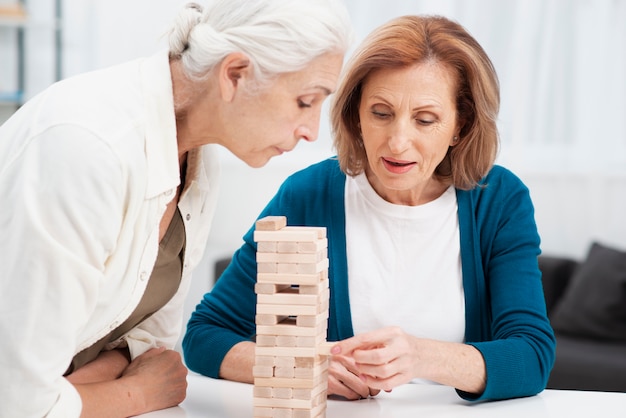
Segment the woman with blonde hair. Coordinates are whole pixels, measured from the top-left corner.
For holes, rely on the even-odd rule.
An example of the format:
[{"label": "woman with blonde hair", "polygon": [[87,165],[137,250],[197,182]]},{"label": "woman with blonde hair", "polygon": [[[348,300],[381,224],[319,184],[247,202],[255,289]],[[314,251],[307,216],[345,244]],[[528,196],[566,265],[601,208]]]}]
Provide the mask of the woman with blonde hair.
[{"label": "woman with blonde hair", "polygon": [[[540,242],[528,189],[513,173],[494,163],[498,147],[497,115],[499,108],[499,88],[496,72],[484,50],[462,26],[442,16],[405,16],[392,20],[370,33],[351,59],[330,110],[338,156],[318,163],[290,176],[259,216],[285,216],[291,225],[323,226],[327,228],[330,296],[328,339],[335,342],[328,372],[328,393],[351,399],[364,398],[409,382],[434,383],[452,386],[466,400],[490,400],[534,395],[544,389],[554,360],[555,338],[547,317],[538,260]],[[211,292],[206,294],[192,315],[183,343],[185,358],[190,368],[206,375],[251,382],[254,358],[256,249],[252,228]]]}]

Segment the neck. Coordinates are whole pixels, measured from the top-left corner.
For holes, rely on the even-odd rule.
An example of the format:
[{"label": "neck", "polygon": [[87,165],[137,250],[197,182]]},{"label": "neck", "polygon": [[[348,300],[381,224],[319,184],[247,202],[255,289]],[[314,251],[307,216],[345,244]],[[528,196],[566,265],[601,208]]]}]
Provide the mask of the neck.
[{"label": "neck", "polygon": [[212,117],[216,112],[215,106],[216,100],[211,96],[210,81],[191,82],[184,73],[180,61],[176,60],[170,62],[173,91],[179,158],[192,149],[210,143],[216,143],[217,136],[214,131],[216,126]]}]

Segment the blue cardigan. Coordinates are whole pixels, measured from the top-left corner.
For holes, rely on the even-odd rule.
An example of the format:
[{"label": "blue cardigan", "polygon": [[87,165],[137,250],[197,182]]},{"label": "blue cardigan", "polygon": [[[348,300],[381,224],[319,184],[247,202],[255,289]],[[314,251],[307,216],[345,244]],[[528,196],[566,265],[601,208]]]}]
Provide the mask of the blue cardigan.
[{"label": "blue cardigan", "polygon": [[[481,352],[486,363],[487,381],[485,391],[478,397],[458,391],[461,397],[472,400],[503,399],[537,394],[545,388],[555,357],[555,338],[547,316],[538,261],[540,240],[534,219],[534,210],[528,190],[516,176],[502,167],[495,166],[477,188],[469,191],[457,190],[462,269],[465,298],[466,322],[465,340]],[[345,177],[336,159],[329,159],[313,165],[289,177],[259,216],[286,215],[289,225],[323,226],[327,228],[331,295],[328,328],[328,341],[337,341],[353,336],[349,298],[346,248],[344,195]],[[253,290],[256,279],[256,244],[253,240],[254,225],[245,235],[242,247],[236,251],[230,264],[211,291],[206,294],[191,316],[183,342],[186,365],[192,370],[211,377],[217,377],[222,360],[234,344],[250,340],[255,333],[256,295]]]}]

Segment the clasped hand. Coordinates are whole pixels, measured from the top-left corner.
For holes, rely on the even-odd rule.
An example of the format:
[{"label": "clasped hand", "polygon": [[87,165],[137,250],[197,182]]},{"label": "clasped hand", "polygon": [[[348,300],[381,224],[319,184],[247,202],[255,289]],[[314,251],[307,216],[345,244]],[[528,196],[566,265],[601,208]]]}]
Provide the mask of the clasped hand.
[{"label": "clasped hand", "polygon": [[355,400],[377,395],[381,390],[390,391],[395,387],[408,382],[419,374],[419,359],[417,338],[409,335],[398,327],[388,327],[355,336],[339,342],[332,348],[329,369],[329,383],[328,394],[333,395],[338,395],[350,400]]}]

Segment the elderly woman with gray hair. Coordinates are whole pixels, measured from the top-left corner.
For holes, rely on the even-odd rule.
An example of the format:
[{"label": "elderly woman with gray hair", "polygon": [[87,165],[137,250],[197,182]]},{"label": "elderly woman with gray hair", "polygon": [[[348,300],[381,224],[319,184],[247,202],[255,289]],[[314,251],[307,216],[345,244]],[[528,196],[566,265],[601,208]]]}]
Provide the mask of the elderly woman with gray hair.
[{"label": "elderly woman with gray hair", "polygon": [[147,58],[73,77],[55,84],[25,104],[0,129],[0,195],[4,196],[0,218],[2,263],[0,333],[4,337],[0,349],[0,416],[59,417],[131,416],[176,405],[185,398],[187,371],[174,347],[182,325],[182,310],[192,271],[202,257],[216,203],[219,168],[214,145],[223,146],[251,167],[261,167],[272,157],[293,149],[300,140],[313,141],[317,138],[322,102],[334,91],[352,34],[346,9],[334,0],[219,0],[185,6],[169,33],[169,49]]}]

